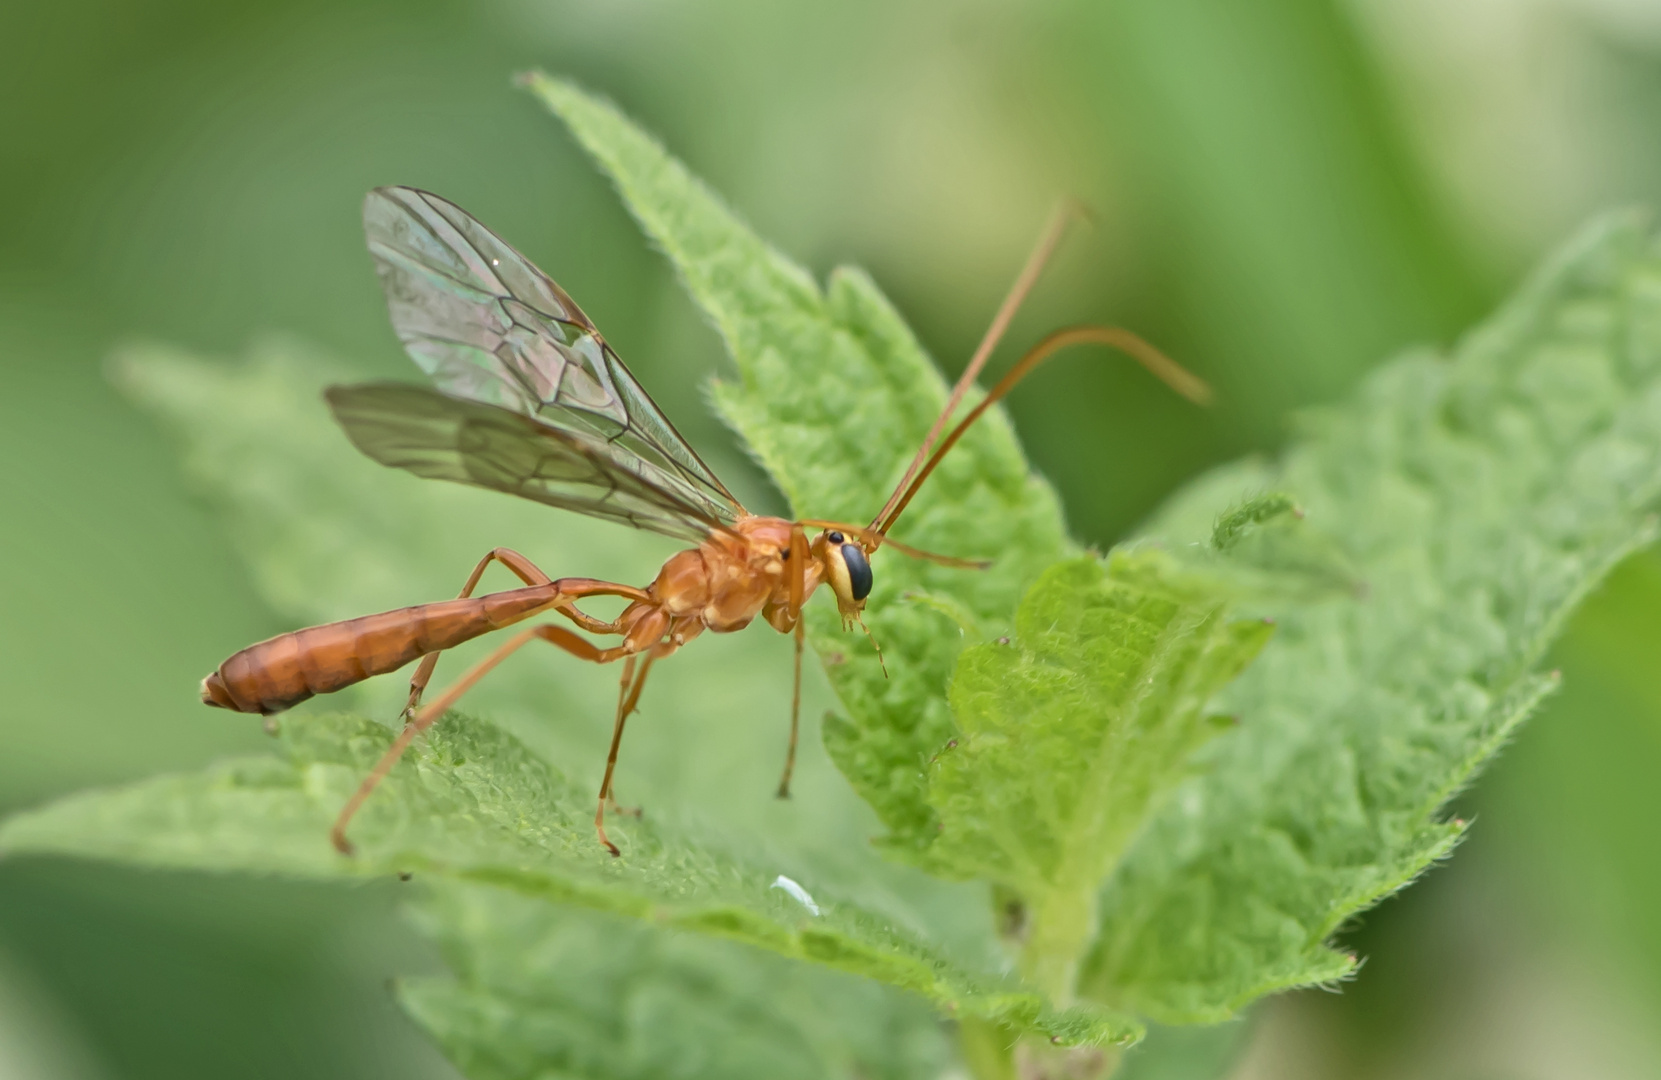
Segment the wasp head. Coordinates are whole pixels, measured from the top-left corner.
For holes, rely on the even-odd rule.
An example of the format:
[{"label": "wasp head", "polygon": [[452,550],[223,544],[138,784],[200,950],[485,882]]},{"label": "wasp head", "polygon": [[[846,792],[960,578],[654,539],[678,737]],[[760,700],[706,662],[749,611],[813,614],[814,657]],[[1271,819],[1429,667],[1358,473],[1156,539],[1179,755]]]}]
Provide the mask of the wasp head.
[{"label": "wasp head", "polygon": [[873,575],[867,552],[860,544],[849,540],[842,531],[831,529],[820,535],[816,540],[817,554],[825,568],[825,579],[835,594],[840,612],[845,623],[857,621],[873,586]]}]

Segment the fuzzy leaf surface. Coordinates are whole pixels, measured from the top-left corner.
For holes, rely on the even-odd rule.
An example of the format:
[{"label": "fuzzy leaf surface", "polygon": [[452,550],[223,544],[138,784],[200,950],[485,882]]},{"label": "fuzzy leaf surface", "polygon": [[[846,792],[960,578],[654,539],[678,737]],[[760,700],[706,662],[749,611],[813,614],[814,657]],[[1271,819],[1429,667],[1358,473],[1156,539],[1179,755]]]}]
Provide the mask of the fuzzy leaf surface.
[{"label": "fuzzy leaf surface", "polygon": [[[783,491],[796,515],[865,524],[877,513],[946,401],[947,387],[912,334],[869,277],[854,269],[836,269],[824,288],[762,241],[660,145],[611,106],[562,81],[536,75],[527,83],[607,172],[644,230],[661,247],[728,345],[739,379],[715,384],[714,402]],[[1006,626],[1020,596],[1042,569],[1071,550],[1055,494],[1032,475],[1005,415],[993,409],[964,439],[930,480],[894,532],[897,539],[924,549],[997,560],[987,572],[953,570],[883,552],[878,557],[866,621],[888,656],[888,679],[866,639],[842,632],[833,607],[821,601],[808,607],[809,636],[846,713],[826,722],[824,741],[837,765],[882,818],[891,850],[916,857],[936,835],[935,809],[926,796],[925,764],[953,733],[946,688],[964,640],[962,611],[982,633],[994,636]]]},{"label": "fuzzy leaf surface", "polygon": [[1365,584],[1359,596],[1271,605],[1281,630],[1254,666],[1222,696],[1242,728],[1200,752],[1207,774],[1185,784],[1134,847],[1102,898],[1099,936],[1088,963],[1083,989],[1100,1000],[1172,1022],[1219,1021],[1264,992],[1344,976],[1356,965],[1326,943],[1344,920],[1406,884],[1454,847],[1465,825],[1439,817],[1440,808],[1493,755],[1553,684],[1534,669],[1572,606],[1623,557],[1654,539],[1661,484],[1661,253],[1643,223],[1626,216],[1592,227],[1449,357],[1415,353],[1381,367],[1348,402],[1306,417],[1299,437],[1275,463],[1232,466],[1195,483],[1149,531],[1180,550],[1211,534],[1219,507],[1249,490],[1287,492]]},{"label": "fuzzy leaf surface", "polygon": [[1191,753],[1220,728],[1205,709],[1212,696],[1250,662],[1273,631],[1263,620],[1227,620],[1225,595],[1205,581],[1185,577],[1167,555],[1148,550],[1061,562],[1046,572],[1022,601],[1011,638],[967,648],[960,661],[950,695],[960,731],[956,744],[941,752],[928,791],[944,826],[930,853],[930,866],[960,876],[990,880],[1030,897],[1053,891],[1092,895],[1158,800],[1185,774]]},{"label": "fuzzy leaf surface", "polygon": [[441,948],[454,977],[405,980],[397,989],[401,1002],[466,1075],[476,1080],[511,1080],[553,1072],[596,1080],[654,1080],[668,1075],[693,1080],[767,1080],[784,1075],[812,1080],[895,1080],[942,1074],[950,1059],[945,1033],[922,1001],[881,985],[636,921],[549,905],[497,887],[447,883],[428,891],[415,910],[418,924]]},{"label": "fuzzy leaf surface", "polygon": [[285,757],[235,760],[203,774],[157,778],[121,788],[79,794],[9,819],[0,829],[0,854],[51,853],[179,869],[234,871],[334,879],[408,873],[495,884],[543,900],[606,911],[744,943],[913,991],[942,1008],[1049,1035],[1067,1043],[1122,1042],[1140,1035],[1136,1023],[1091,1008],[1052,1011],[1037,994],[950,962],[880,917],[836,897],[817,882],[803,882],[821,913],[773,886],[778,875],[749,857],[650,821],[614,821],[611,831],[624,855],[614,860],[594,841],[592,793],[572,784],[505,732],[487,723],[453,716],[430,731],[426,746],[413,747],[352,824],[357,856],[336,855],[327,839],[328,823],[391,741],[392,730],[349,714],[285,718],[280,736]]}]

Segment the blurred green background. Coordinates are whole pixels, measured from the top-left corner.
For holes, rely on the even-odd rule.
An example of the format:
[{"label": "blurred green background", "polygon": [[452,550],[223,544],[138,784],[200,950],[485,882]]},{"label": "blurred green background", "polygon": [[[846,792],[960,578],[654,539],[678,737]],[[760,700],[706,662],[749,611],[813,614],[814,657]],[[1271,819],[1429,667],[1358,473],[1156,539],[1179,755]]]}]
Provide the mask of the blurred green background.
[{"label": "blurred green background", "polygon": [[[1035,464],[1060,487],[1079,538],[1107,546],[1179,482],[1213,462],[1278,445],[1293,409],[1337,396],[1394,349],[1453,340],[1581,218],[1612,203],[1661,201],[1661,4],[1651,0],[1147,0],[1066,4],[631,0],[236,4],[6,1],[0,14],[0,812],[63,792],[262,749],[256,722],[199,708],[195,681],[234,648],[283,628],[257,596],[214,515],[185,488],[169,440],[107,385],[101,365],[115,345],[152,339],[232,357],[263,331],[291,332],[373,374],[407,375],[361,245],[357,204],[370,185],[412,183],[454,198],[525,250],[578,298],[692,441],[742,474],[729,437],[701,404],[700,385],[723,364],[718,343],[564,133],[508,82],[511,71],[539,65],[613,96],[790,256],[820,272],[847,260],[870,268],[948,371],[960,368],[1055,198],[1072,193],[1095,208],[1097,227],[1071,239],[1011,335],[1017,345],[1064,321],[1106,320],[1134,327],[1219,385],[1221,406],[1194,412],[1128,368],[1074,357],[1023,388],[1011,406]],[[1661,1075],[1661,783],[1661,563],[1646,555],[1627,565],[1580,616],[1558,653],[1566,688],[1460,805],[1480,821],[1455,860],[1345,933],[1369,963],[1343,992],[1289,994],[1258,1009],[1235,1077],[1637,1077]],[[32,861],[0,864],[0,1077],[453,1076],[390,1002],[383,979],[438,963],[393,914],[396,888],[335,890]]]}]

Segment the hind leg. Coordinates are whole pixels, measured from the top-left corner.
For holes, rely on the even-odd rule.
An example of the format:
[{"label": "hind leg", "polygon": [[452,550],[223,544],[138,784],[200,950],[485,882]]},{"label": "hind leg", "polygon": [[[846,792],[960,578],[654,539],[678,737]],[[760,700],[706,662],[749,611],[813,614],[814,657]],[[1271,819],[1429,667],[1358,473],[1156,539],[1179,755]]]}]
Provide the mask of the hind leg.
[{"label": "hind leg", "polygon": [[[491,562],[498,562],[529,586],[550,584],[553,580],[529,559],[512,549],[499,546],[481,559],[467,579],[457,598],[469,598]],[[569,592],[573,599],[593,595],[618,595],[637,601],[649,598],[643,590],[589,579],[573,578],[561,580],[562,592]],[[411,677],[409,695],[402,717],[406,722],[413,718],[436,667],[441,651],[425,655]],[[555,609],[585,630],[596,633],[618,633],[613,624],[592,618],[577,609],[573,603],[565,603]]]},{"label": "hind leg", "polygon": [[435,699],[422,707],[408,721],[394,742],[365,778],[339,814],[330,832],[332,843],[342,854],[352,854],[352,846],[346,838],[346,829],[352,818],[394,766],[415,738],[430,727],[471,688],[510,655],[533,640],[542,640],[582,660],[600,664],[608,663],[640,650],[627,643],[602,650],[563,626],[544,624],[517,633],[494,652],[479,662]]},{"label": "hind leg", "polygon": [[[552,579],[526,557],[509,548],[501,547],[494,549],[481,559],[467,579],[457,598],[469,598],[491,562],[499,562],[517,576],[527,586],[549,584]],[[402,715],[406,722],[414,716],[426,687],[430,681],[441,653],[435,652],[424,656],[411,678],[408,700]]]}]

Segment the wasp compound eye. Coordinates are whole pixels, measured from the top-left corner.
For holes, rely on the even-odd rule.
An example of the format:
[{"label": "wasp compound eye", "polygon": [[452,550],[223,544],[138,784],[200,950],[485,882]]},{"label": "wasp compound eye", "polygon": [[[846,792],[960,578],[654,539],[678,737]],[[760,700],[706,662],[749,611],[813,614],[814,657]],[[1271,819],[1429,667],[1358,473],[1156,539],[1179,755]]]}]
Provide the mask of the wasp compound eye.
[{"label": "wasp compound eye", "polygon": [[845,542],[845,536],[839,531],[832,530],[826,534],[827,540],[831,543],[841,545]]},{"label": "wasp compound eye", "polygon": [[873,584],[873,574],[865,552],[858,545],[846,543],[840,548],[843,561],[846,566],[851,595],[855,601],[864,601],[870,592]]}]

